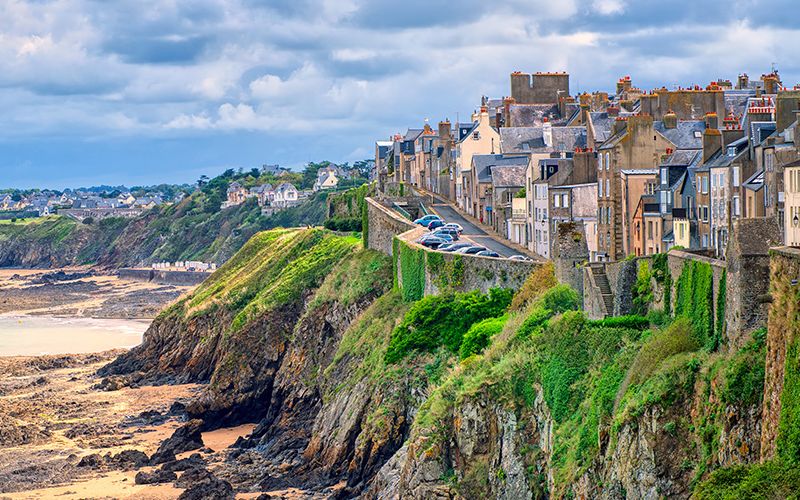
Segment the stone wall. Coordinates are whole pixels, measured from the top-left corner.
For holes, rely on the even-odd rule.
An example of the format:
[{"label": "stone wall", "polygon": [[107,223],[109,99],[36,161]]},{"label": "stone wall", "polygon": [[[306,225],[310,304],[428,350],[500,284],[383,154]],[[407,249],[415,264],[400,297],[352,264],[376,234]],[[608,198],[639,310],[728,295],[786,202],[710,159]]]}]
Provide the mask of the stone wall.
[{"label": "stone wall", "polygon": [[371,197],[365,199],[367,206],[368,225],[367,230],[367,247],[376,250],[380,251],[390,256],[392,255],[392,243],[395,236],[415,228],[413,222],[404,218],[394,211],[382,205]]},{"label": "stone wall", "polygon": [[589,260],[589,253],[583,224],[570,223],[559,224],[553,243],[553,258],[557,280],[561,283],[567,284],[577,291],[581,298],[584,294],[584,274],[583,267]]},{"label": "stone wall", "polygon": [[118,277],[125,280],[145,282],[152,282],[160,284],[179,286],[193,286],[198,285],[207,279],[212,273],[187,271],[145,269],[133,268],[123,268],[118,271]]},{"label": "stone wall", "polygon": [[[417,228],[398,236],[395,244],[399,252],[407,251],[418,252],[425,258],[410,259],[406,263],[400,255],[395,258],[396,264],[395,270],[398,286],[402,289],[404,285],[404,265],[424,265],[422,296],[435,295],[447,291],[465,292],[475,290],[487,292],[492,288],[507,288],[517,291],[530,275],[542,263],[530,261],[514,261],[502,258],[495,258],[435,251],[419,245],[416,240],[427,231],[423,228]],[[415,269],[406,270],[406,272],[415,273]]]},{"label": "stone wall", "polygon": [[787,365],[786,359],[787,347],[792,343],[797,341],[800,330],[800,301],[797,297],[800,293],[800,249],[785,247],[771,249],[770,255],[770,285],[771,303],[769,310],[764,394],[762,420],[761,451],[761,461],[773,458],[776,453],[782,407],[781,397],[783,392]]},{"label": "stone wall", "polygon": [[769,250],[770,246],[781,244],[781,229],[774,218],[760,218],[758,219],[743,219],[734,224],[726,255],[728,268],[726,317],[728,342],[730,348],[739,348],[747,342],[753,330],[766,325],[769,312],[767,297],[770,286],[770,261]]}]

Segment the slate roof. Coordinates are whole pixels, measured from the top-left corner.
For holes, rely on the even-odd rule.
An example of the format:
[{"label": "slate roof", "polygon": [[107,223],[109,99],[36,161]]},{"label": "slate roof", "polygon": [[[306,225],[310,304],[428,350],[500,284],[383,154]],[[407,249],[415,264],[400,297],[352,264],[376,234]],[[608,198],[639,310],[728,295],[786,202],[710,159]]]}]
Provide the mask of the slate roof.
[{"label": "slate roof", "polygon": [[729,113],[733,113],[737,118],[745,114],[747,107],[748,99],[755,96],[755,90],[751,89],[735,89],[724,91],[724,102],[725,108]]},{"label": "slate roof", "polygon": [[511,165],[497,166],[491,170],[492,185],[496,187],[521,187],[525,186],[527,163],[524,165]]},{"label": "slate roof", "polygon": [[559,120],[563,121],[559,113],[558,105],[544,104],[513,104],[509,106],[510,123],[515,127],[528,127],[541,126],[544,122],[545,116],[552,123],[559,124]]},{"label": "slate roof", "polygon": [[[484,183],[488,183],[492,182],[492,170],[499,167],[512,166],[522,166],[527,167],[528,161],[528,157],[524,156],[509,156],[502,154],[490,154],[488,155],[474,155],[472,159],[472,165],[475,170],[478,182]],[[525,185],[524,182],[520,185]]]},{"label": "slate roof", "polygon": [[695,165],[702,159],[702,150],[690,149],[678,149],[671,154],[662,164],[667,166],[676,165],[680,165],[684,166]]},{"label": "slate roof", "polygon": [[571,152],[577,147],[586,147],[586,127],[555,127],[551,127],[553,142],[553,146],[549,147],[545,145],[543,134],[543,127],[500,127],[501,148],[505,153],[562,151]]},{"label": "slate roof", "polygon": [[777,127],[775,122],[772,121],[768,122],[750,122],[750,137],[752,137],[755,144],[760,144],[766,140],[770,136],[776,132]]},{"label": "slate roof", "polygon": [[424,129],[408,129],[403,139],[405,141],[413,141],[417,139],[422,133]]},{"label": "slate roof", "polygon": [[755,191],[757,191],[763,187],[764,181],[764,170],[759,170],[743,183],[743,186],[748,189]]},{"label": "slate roof", "polygon": [[702,149],[703,140],[701,135],[705,129],[705,122],[702,120],[678,120],[676,128],[670,129],[665,127],[663,121],[654,121],[654,128],[655,130],[675,145],[677,149]]}]

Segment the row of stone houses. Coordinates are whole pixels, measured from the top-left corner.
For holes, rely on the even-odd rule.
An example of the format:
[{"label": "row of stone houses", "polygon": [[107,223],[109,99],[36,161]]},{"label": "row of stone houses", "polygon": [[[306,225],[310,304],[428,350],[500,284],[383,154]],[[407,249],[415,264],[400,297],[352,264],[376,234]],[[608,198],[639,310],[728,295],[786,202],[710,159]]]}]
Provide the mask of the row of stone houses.
[{"label": "row of stone houses", "polygon": [[705,86],[644,91],[635,87],[629,75],[618,80],[614,93],[596,92],[570,96],[568,73],[511,73],[510,96],[499,99],[482,98],[481,105],[466,124],[441,121],[435,130],[427,124],[375,144],[375,165],[379,182],[410,184],[439,195],[509,239],[547,258],[552,253],[552,237],[558,224],[573,221],[584,225],[592,261],[618,260],[630,255],[651,255],[676,246],[705,251],[723,259],[733,223],[742,218],[775,217],[781,225],[787,245],[800,245],[800,131],[796,117],[800,110],[800,87],[786,89],[775,70],[754,81],[742,73],[734,84],[721,78]]},{"label": "row of stone houses", "polygon": [[[128,209],[146,210],[166,203],[161,193],[150,193],[137,197],[126,191],[114,196],[101,196],[95,192],[66,190],[60,194],[46,190],[29,196],[25,196],[16,201],[8,194],[0,196],[0,210],[9,211],[24,211],[44,216],[54,214],[61,210],[82,209],[101,210],[124,209],[124,213],[132,213]],[[178,202],[184,197],[183,193],[179,193],[172,202]]]}]

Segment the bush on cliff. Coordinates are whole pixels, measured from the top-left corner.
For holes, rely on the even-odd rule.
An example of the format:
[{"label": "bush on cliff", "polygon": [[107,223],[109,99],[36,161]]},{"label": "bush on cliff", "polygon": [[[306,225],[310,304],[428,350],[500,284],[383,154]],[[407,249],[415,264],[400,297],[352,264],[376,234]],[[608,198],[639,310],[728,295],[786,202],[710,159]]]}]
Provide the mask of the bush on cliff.
[{"label": "bush on cliff", "polygon": [[475,322],[488,318],[500,316],[505,312],[511,302],[512,292],[506,289],[493,288],[486,294],[476,291],[465,293],[453,293],[442,295],[425,297],[412,306],[401,323],[392,333],[389,347],[386,353],[386,363],[395,363],[414,350],[430,352],[443,345],[454,353],[458,352],[464,335]]},{"label": "bush on cliff", "polygon": [[472,355],[481,353],[489,344],[493,336],[502,331],[504,325],[509,316],[505,315],[500,317],[486,319],[473,324],[464,336],[460,348],[459,353],[462,360]]}]

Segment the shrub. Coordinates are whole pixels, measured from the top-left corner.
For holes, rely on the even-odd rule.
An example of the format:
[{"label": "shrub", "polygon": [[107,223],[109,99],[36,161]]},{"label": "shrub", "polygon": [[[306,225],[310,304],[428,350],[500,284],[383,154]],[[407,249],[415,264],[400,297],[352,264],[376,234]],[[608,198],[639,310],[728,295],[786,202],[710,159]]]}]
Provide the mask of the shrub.
[{"label": "shrub", "polygon": [[562,312],[577,310],[580,306],[580,298],[575,290],[569,286],[561,284],[553,287],[549,289],[544,293],[539,301],[542,307],[549,310],[554,314],[564,313]]},{"label": "shrub", "polygon": [[94,223],[94,218],[92,217],[87,217],[82,220],[82,223],[86,225],[90,225]]},{"label": "shrub", "polygon": [[509,316],[505,315],[500,317],[486,319],[473,324],[464,336],[460,347],[459,354],[462,360],[474,354],[480,354],[489,344],[493,336],[500,332],[503,328]]},{"label": "shrub", "polygon": [[718,339],[715,334],[713,295],[713,272],[709,264],[696,261],[686,261],[677,283],[677,293],[675,315],[685,317],[690,320],[695,338],[700,345],[711,351],[718,347]]},{"label": "shrub", "polygon": [[588,324],[591,326],[614,328],[627,328],[635,330],[646,330],[650,325],[649,319],[645,317],[633,315],[610,317],[600,320],[589,321]]},{"label": "shrub", "polygon": [[700,347],[692,334],[692,329],[689,320],[681,317],[665,329],[652,335],[644,344],[637,354],[632,363],[622,387],[620,397],[628,385],[639,385],[654,373],[663,361],[674,355],[685,352],[691,352],[696,350]]},{"label": "shrub", "polygon": [[402,281],[399,283],[404,301],[411,302],[423,298],[425,287],[425,272],[426,250],[414,248],[403,242],[399,242],[399,258],[400,274]]},{"label": "shrub", "polygon": [[800,488],[800,467],[775,461],[760,464],[744,465],[735,465],[716,470],[704,481],[696,486],[693,497],[698,500],[776,499],[783,498],[797,498],[797,493]]},{"label": "shrub", "polygon": [[326,220],[324,223],[324,227],[330,230],[344,232],[360,232],[362,229],[362,219],[359,217],[335,217]]},{"label": "shrub", "polygon": [[395,363],[414,350],[430,352],[443,345],[455,354],[459,351],[464,335],[475,322],[485,319],[503,315],[511,302],[512,291],[504,289],[494,288],[486,295],[476,291],[425,297],[413,305],[402,321],[393,332],[385,357],[387,363]]},{"label": "shrub", "polygon": [[524,307],[537,299],[549,289],[558,283],[555,277],[554,264],[550,261],[534,270],[513,298],[511,309],[517,311],[524,309]]},{"label": "shrub", "polygon": [[723,383],[721,393],[722,400],[729,404],[752,405],[759,404],[762,400],[764,388],[766,345],[766,328],[762,328],[753,332],[753,339],[746,344],[725,366],[723,373]]}]

